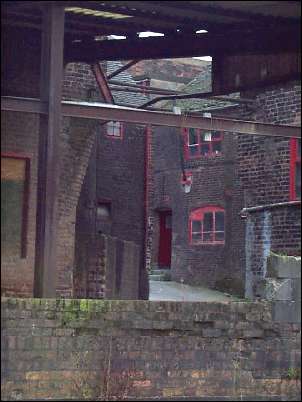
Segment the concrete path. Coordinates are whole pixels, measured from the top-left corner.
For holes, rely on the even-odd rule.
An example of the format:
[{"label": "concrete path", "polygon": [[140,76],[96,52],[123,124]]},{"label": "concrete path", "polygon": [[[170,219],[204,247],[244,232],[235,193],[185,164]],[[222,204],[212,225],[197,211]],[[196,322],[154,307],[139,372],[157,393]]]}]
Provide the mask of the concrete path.
[{"label": "concrete path", "polygon": [[224,301],[239,300],[235,297],[229,296],[221,292],[202,287],[195,287],[184,284],[177,283],[172,281],[150,281],[150,293],[149,300],[158,301],[209,301],[207,302],[216,301]]}]

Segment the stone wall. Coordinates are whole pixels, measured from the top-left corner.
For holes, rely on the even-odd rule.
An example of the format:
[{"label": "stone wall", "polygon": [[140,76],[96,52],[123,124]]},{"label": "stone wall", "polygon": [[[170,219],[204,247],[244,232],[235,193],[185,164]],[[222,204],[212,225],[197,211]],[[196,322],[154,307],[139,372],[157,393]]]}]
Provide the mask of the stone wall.
[{"label": "stone wall", "polygon": [[2,303],[2,348],[1,359],[2,399],[7,400],[40,400],[46,399],[71,400],[109,400],[114,398],[136,400],[159,397],[170,400],[188,397],[206,400],[212,399],[253,400],[260,398],[267,400],[299,400],[300,384],[300,327],[291,316],[276,317],[274,303],[264,302],[191,303],[169,302],[84,300],[16,299],[3,298]]},{"label": "stone wall", "polygon": [[248,213],[246,223],[246,242],[245,246],[246,252],[246,277],[245,296],[251,298],[256,297],[255,288],[258,281],[266,277],[267,271],[267,259],[272,252],[281,253],[289,255],[297,255],[301,254],[301,204],[294,204],[265,209]]}]

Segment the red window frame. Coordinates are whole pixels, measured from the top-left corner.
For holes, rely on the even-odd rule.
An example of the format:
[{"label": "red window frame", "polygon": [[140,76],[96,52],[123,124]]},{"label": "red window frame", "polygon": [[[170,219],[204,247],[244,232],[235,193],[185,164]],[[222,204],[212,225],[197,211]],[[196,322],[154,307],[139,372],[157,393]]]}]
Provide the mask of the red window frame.
[{"label": "red window frame", "polygon": [[[301,153],[301,146],[299,147],[299,140],[296,138],[291,138],[290,143],[290,200],[292,201],[296,200],[301,199],[301,195],[299,199],[297,195],[297,190],[296,173],[297,169],[301,171],[301,154],[299,154],[299,149]],[[300,182],[300,186],[301,188],[301,184]]]},{"label": "red window frame", "polygon": [[[111,139],[123,139],[124,131],[124,127],[122,122],[116,121],[111,121],[107,122],[105,127],[106,131],[106,137],[110,138]],[[118,127],[114,127],[113,125],[113,129],[112,132],[109,131],[110,127],[111,124],[116,125],[114,124],[118,124]],[[116,131],[116,135],[115,133]]]},{"label": "red window frame", "polygon": [[28,221],[29,198],[30,188],[30,166],[31,160],[30,156],[18,153],[10,152],[1,152],[1,159],[4,158],[21,159],[25,161],[25,165],[24,188],[24,192],[22,210],[21,234],[21,249],[20,258],[27,258],[27,243]]},{"label": "red window frame", "polygon": [[[225,245],[225,210],[219,206],[215,206],[211,205],[211,206],[202,207],[194,210],[190,213],[189,226],[189,240],[190,244],[195,245]],[[213,213],[212,231],[204,231],[204,225],[203,223],[204,219],[204,215],[207,213]],[[220,231],[216,230],[216,212],[223,212],[224,216],[224,230]],[[201,232],[193,232],[193,222],[195,221],[201,222]],[[197,240],[193,239],[193,234],[197,233],[201,233],[201,239]],[[217,233],[223,233],[223,239],[217,239]],[[210,234],[211,240],[204,240],[206,234]]]},{"label": "red window frame", "polygon": [[[190,159],[194,159],[202,157],[206,158],[209,157],[218,156],[222,155],[222,151],[215,152],[214,147],[215,144],[220,143],[221,145],[223,138],[223,133],[217,131],[205,130],[189,128],[183,128],[184,146],[184,152],[186,160]],[[194,133],[197,137],[197,142],[193,144],[189,144],[189,138],[190,130],[194,130]],[[201,137],[207,134],[214,134],[218,137],[214,138],[212,137],[210,141],[206,141]],[[202,153],[202,147],[205,146],[209,147],[209,152],[205,154]],[[190,152],[190,148],[192,147],[196,148],[196,154],[191,156]]]}]

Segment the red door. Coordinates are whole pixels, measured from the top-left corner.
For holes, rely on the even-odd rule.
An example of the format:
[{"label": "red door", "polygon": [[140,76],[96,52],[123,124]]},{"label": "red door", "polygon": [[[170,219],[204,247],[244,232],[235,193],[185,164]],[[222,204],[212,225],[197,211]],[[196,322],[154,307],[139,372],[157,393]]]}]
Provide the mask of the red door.
[{"label": "red door", "polygon": [[160,268],[170,268],[171,264],[171,250],[172,228],[172,216],[171,211],[160,212],[160,228],[159,249],[158,264]]}]

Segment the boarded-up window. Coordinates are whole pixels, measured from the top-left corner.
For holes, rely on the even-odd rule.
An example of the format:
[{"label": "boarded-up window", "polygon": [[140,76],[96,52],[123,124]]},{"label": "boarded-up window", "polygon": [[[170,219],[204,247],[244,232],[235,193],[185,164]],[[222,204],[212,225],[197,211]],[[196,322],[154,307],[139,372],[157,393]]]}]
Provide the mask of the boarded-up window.
[{"label": "boarded-up window", "polygon": [[1,156],[1,254],[4,259],[15,257],[26,258],[26,252],[27,212],[28,196],[29,164],[29,159],[22,157]]}]

